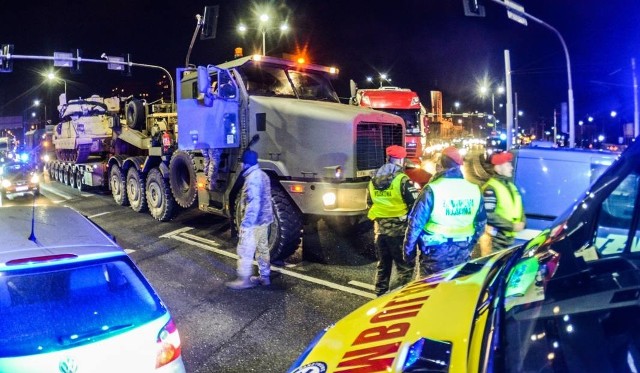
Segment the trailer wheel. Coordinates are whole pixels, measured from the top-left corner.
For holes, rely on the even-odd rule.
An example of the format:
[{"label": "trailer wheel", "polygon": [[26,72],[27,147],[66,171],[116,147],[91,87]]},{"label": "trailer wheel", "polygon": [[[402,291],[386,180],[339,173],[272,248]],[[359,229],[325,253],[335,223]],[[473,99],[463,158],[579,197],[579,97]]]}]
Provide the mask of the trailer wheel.
[{"label": "trailer wheel", "polygon": [[[271,195],[274,213],[274,222],[270,225],[268,233],[268,242],[270,253],[270,258],[271,262],[284,260],[293,254],[296,250],[301,242],[302,218],[299,210],[293,205],[284,191],[278,186],[272,185]],[[242,216],[239,212],[240,199],[240,195],[236,200],[234,212],[234,222],[237,230],[239,233]]]},{"label": "trailer wheel", "polygon": [[133,99],[126,105],[126,118],[127,126],[132,129],[140,129],[144,128],[145,114],[143,102],[137,99]]},{"label": "trailer wheel", "polygon": [[167,221],[171,219],[173,215],[173,211],[175,206],[175,202],[171,194],[170,188],[167,181],[163,177],[160,171],[156,167],[148,173],[146,183],[146,198],[149,211],[152,217],[160,221]]},{"label": "trailer wheel", "polygon": [[76,187],[79,191],[83,191],[83,170],[80,168],[79,167],[76,171]]},{"label": "trailer wheel", "polygon": [[127,206],[129,202],[127,196],[125,179],[122,174],[120,167],[116,163],[110,167],[109,178],[110,186],[114,200],[118,205],[123,206]]},{"label": "trailer wheel", "polygon": [[69,168],[64,168],[62,171],[62,172],[63,183],[66,185],[70,185],[69,178]]},{"label": "trailer wheel", "polygon": [[61,169],[60,171],[61,165],[56,165],[55,170],[55,180],[59,182],[61,182]]},{"label": "trailer wheel", "polygon": [[73,188],[75,189],[76,187],[76,175],[75,171],[71,166],[68,170],[68,175],[69,185]]},{"label": "trailer wheel", "polygon": [[177,204],[184,208],[188,208],[194,205],[197,196],[196,179],[195,164],[193,159],[189,153],[182,151],[177,151],[172,156],[169,167],[169,182],[172,194]]},{"label": "trailer wheel", "polygon": [[130,167],[127,173],[126,186],[127,196],[129,200],[130,205],[133,210],[137,212],[141,212],[145,211],[147,207],[144,187],[145,185],[144,175],[140,172],[134,167]]},{"label": "trailer wheel", "polygon": [[55,173],[54,172],[54,164],[52,163],[48,165],[48,169],[49,177],[50,180],[54,180]]}]

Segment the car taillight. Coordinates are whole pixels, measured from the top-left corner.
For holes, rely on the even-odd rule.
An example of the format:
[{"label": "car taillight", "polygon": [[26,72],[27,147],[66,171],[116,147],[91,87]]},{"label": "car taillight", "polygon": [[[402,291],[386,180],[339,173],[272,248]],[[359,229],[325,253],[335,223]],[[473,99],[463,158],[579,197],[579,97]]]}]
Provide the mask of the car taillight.
[{"label": "car taillight", "polygon": [[161,367],[177,359],[181,353],[181,343],[178,331],[174,322],[171,319],[160,331],[157,338],[158,348],[158,352],[156,360],[156,368]]}]

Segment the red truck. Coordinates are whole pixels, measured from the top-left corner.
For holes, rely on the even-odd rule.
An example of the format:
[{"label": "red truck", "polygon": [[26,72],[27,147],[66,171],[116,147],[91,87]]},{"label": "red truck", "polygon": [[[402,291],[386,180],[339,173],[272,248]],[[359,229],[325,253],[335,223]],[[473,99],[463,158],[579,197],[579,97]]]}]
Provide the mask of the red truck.
[{"label": "red truck", "polygon": [[366,107],[387,112],[401,117],[405,123],[405,144],[409,159],[418,164],[420,163],[424,147],[426,128],[426,120],[425,111],[416,92],[406,89],[395,87],[386,86],[378,89],[357,89],[352,95],[351,104]]}]

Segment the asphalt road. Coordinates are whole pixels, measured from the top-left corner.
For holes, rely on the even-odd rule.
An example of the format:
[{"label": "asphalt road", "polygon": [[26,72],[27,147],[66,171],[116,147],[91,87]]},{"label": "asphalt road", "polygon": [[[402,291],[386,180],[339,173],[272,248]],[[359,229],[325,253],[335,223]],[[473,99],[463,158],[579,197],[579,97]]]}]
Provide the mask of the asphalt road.
[{"label": "asphalt road", "polygon": [[[183,358],[188,372],[284,372],[319,331],[357,308],[373,297],[372,282],[375,270],[375,259],[365,250],[359,237],[344,237],[334,233],[337,227],[319,223],[316,230],[304,235],[303,246],[283,267],[274,267],[272,286],[238,291],[227,289],[223,283],[234,278],[236,261],[235,251],[236,239],[231,237],[227,220],[192,209],[181,211],[172,222],[160,223],[144,213],[137,213],[127,207],[116,206],[110,194],[102,192],[82,192],[46,179],[41,186],[41,196],[35,199],[37,204],[58,204],[72,207],[85,215],[116,237],[118,243],[129,253],[167,305],[176,321],[183,343]],[[7,204],[32,204],[34,197],[22,197],[2,203]]]}]

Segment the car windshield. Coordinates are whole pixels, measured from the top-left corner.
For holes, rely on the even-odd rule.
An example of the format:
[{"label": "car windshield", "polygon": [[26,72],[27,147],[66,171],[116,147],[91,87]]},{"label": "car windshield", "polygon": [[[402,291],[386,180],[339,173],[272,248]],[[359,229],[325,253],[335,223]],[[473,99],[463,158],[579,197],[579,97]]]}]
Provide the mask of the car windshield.
[{"label": "car windshield", "polygon": [[323,101],[339,102],[339,99],[328,78],[323,73],[309,70],[299,70],[293,69],[283,66],[264,64],[247,64],[240,68],[242,78],[245,82],[247,90],[250,95],[286,97]]},{"label": "car windshield", "polygon": [[511,269],[507,282],[501,336],[501,357],[497,370],[507,372],[561,372],[576,371],[611,372],[635,372],[640,360],[640,232],[638,228],[640,215],[638,192],[640,188],[640,166],[635,158],[629,157],[611,167],[571,211],[560,216],[551,228],[528,243],[519,262]]},{"label": "car windshield", "polygon": [[117,259],[84,262],[80,264],[39,267],[17,271],[0,272],[0,319],[2,323],[0,330],[0,357],[22,356],[45,353],[78,346],[126,331],[155,319],[168,312],[128,257],[121,257]]},{"label": "car windshield", "polygon": [[13,164],[8,164],[0,167],[0,178],[14,178],[19,176],[24,177],[30,174],[31,169],[27,164],[17,163],[11,163]]}]

